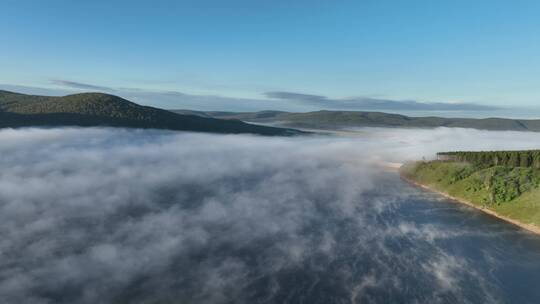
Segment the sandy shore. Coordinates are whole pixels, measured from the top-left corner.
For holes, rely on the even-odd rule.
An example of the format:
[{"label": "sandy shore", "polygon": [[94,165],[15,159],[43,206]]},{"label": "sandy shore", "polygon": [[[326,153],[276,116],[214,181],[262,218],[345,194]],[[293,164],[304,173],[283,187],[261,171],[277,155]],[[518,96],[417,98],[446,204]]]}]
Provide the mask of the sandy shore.
[{"label": "sandy shore", "polygon": [[377,161],[376,164],[383,169],[388,171],[392,171],[399,172],[399,170],[403,164],[401,163],[392,162],[382,161]]},{"label": "sandy shore", "polygon": [[540,227],[530,224],[523,223],[505,216],[499,214],[492,210],[478,206],[468,201],[454,197],[445,192],[440,191],[432,188],[423,184],[419,183],[404,176],[400,173],[401,179],[413,185],[429,191],[437,193],[454,202],[460,203],[476,209],[481,211],[522,228],[538,235],[540,235]]}]

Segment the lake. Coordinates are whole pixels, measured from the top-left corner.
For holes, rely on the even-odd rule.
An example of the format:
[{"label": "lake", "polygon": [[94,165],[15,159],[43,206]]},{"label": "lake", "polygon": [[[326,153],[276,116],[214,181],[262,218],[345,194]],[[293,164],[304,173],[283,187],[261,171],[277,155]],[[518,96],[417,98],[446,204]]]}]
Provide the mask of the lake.
[{"label": "lake", "polygon": [[0,130],[0,302],[5,303],[510,303],[540,303],[540,237],[478,211],[417,188],[402,181],[396,172],[385,171],[375,165],[378,160],[401,161],[408,157],[417,158],[447,146],[484,146],[499,142],[515,148],[531,144],[531,134],[459,130],[365,130],[366,136],[350,138],[319,136],[300,138],[273,138],[99,128]]}]

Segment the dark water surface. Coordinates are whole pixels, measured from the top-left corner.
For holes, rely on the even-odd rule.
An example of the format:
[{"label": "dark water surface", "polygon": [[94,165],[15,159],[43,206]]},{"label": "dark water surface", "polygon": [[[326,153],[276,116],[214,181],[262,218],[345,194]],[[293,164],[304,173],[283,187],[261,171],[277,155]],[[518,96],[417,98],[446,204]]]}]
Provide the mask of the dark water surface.
[{"label": "dark water surface", "polygon": [[[196,302],[293,303],[495,303],[538,303],[540,299],[540,237],[471,208],[454,203],[403,182],[395,173],[378,175],[375,188],[362,194],[362,203],[354,207],[347,216],[326,206],[326,201],[316,204],[317,211],[304,220],[298,234],[291,241],[290,236],[275,234],[238,243],[224,240],[221,235],[227,233],[227,227],[215,227],[215,244],[210,243],[181,257],[168,270],[161,273],[159,283],[171,284],[164,286],[147,286],[144,279],[131,285],[118,299],[132,301],[168,296],[163,300],[181,299]],[[213,265],[220,268],[216,284],[223,288],[200,293],[200,272]],[[287,254],[275,247],[287,246]],[[229,260],[231,264],[224,266],[221,262]],[[236,272],[241,265],[241,278]],[[227,281],[230,273],[232,282]]]},{"label": "dark water surface", "polygon": [[245,285],[242,293],[250,302],[279,303],[412,303],[416,302],[433,303],[481,303],[492,302],[515,303],[540,303],[540,237],[471,208],[454,203],[403,182],[394,174],[379,177],[376,188],[362,195],[364,203],[357,209],[384,208],[378,213],[367,216],[365,210],[358,210],[361,222],[335,215],[322,208],[318,211],[323,215],[307,223],[303,232],[306,236],[324,241],[325,234],[330,233],[334,238],[332,253],[327,255],[317,250],[309,252],[301,264],[283,268],[270,274],[261,276],[257,271],[258,263],[271,259],[273,253],[264,241],[247,244],[241,248],[216,248],[215,253],[253,261],[253,268],[246,275],[249,282]]}]

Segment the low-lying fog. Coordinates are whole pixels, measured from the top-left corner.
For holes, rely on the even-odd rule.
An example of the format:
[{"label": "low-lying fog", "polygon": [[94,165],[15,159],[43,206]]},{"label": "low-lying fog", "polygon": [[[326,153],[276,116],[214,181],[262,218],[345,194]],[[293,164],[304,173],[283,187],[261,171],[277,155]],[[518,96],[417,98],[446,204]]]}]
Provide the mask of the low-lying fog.
[{"label": "low-lying fog", "polygon": [[[522,149],[539,147],[540,133],[498,132],[443,128],[432,130],[364,129],[355,137],[316,136],[284,138],[96,128],[67,128],[0,130],[0,302],[5,303],[288,303],[423,302],[495,302],[516,299],[533,302],[538,293],[528,280],[539,274],[540,239],[456,204],[438,201],[437,196],[424,193],[401,182],[395,173],[385,171],[375,165],[379,160],[395,162],[434,157],[437,151],[472,149]],[[505,282],[505,273],[510,271],[514,274]]]}]

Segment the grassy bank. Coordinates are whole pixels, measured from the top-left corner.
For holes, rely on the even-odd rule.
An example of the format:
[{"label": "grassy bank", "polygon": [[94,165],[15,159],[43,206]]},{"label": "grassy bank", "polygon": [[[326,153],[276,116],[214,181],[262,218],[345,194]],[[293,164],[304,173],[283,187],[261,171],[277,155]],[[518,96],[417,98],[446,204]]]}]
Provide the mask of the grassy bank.
[{"label": "grassy bank", "polygon": [[524,224],[531,224],[540,228],[540,170],[532,168],[496,166],[485,167],[463,162],[437,161],[419,162],[405,164],[400,170],[403,177],[437,191],[445,193],[459,200],[467,202],[479,208],[492,211],[498,215],[509,218]]}]

